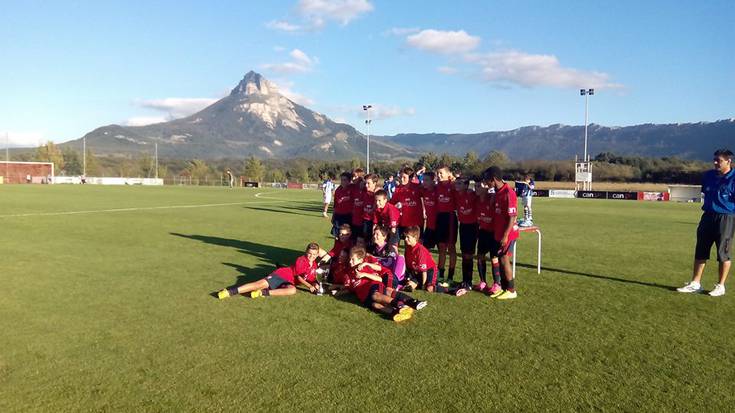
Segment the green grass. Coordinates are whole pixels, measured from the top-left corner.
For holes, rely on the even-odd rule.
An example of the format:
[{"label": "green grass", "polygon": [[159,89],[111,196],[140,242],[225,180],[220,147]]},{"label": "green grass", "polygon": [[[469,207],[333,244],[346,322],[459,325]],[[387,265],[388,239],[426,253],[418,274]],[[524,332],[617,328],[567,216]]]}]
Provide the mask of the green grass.
[{"label": "green grass", "polygon": [[[735,400],[732,390],[735,367],[735,302],[731,296],[682,295],[671,290],[688,280],[699,213],[696,205],[618,201],[536,199],[534,215],[544,232],[543,274],[536,275],[534,235],[524,234],[519,245],[518,300],[499,303],[475,292],[460,298],[416,293],[431,304],[407,324],[397,325],[350,302],[300,293],[290,298],[215,300],[210,293],[224,286],[265,275],[279,262],[290,262],[310,240],[327,244],[328,222],[319,216],[318,192],[170,187],[14,186],[0,186],[0,411],[310,411],[320,410],[361,411],[539,411],[641,411],[730,410]],[[196,208],[121,210],[125,208],[226,204]],[[61,215],[37,215],[45,212],[119,210]],[[715,281],[714,265],[705,274],[706,285]],[[254,196],[265,191],[270,198]]]}]

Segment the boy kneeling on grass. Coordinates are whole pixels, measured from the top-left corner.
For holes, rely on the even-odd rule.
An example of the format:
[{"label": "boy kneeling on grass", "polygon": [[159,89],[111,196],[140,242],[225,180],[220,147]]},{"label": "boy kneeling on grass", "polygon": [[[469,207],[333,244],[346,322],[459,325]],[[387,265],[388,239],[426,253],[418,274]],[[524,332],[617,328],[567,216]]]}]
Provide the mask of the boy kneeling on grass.
[{"label": "boy kneeling on grass", "polygon": [[405,256],[409,281],[404,290],[409,291],[418,288],[422,288],[429,292],[447,293],[451,295],[460,296],[466,294],[468,290],[464,288],[450,289],[437,283],[437,266],[430,252],[419,242],[420,230],[418,226],[411,226],[406,229],[405,236],[406,245],[407,245]]},{"label": "boy kneeling on grass", "polygon": [[370,266],[363,264],[367,254],[363,247],[353,247],[350,252],[350,265],[352,269],[344,287],[334,291],[332,295],[339,296],[350,292],[355,294],[359,301],[366,307],[391,317],[394,321],[399,322],[411,319],[415,310],[420,310],[426,306],[427,302],[417,300],[405,294],[384,286],[381,274]]},{"label": "boy kneeling on grass", "polygon": [[305,254],[299,257],[292,266],[279,268],[266,277],[256,281],[237,286],[224,289],[218,292],[218,299],[224,299],[236,295],[249,293],[252,298],[267,296],[287,296],[296,294],[296,284],[302,285],[312,293],[316,294],[320,292],[320,285],[317,279],[317,270],[322,263],[328,261],[329,255],[315,243],[309,243],[305,250]]}]

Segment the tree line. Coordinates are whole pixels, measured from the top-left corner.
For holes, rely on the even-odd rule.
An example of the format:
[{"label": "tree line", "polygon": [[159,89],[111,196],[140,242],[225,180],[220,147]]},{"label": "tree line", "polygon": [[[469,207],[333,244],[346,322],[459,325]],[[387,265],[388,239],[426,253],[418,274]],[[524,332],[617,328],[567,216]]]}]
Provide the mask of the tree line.
[{"label": "tree line", "polygon": [[[88,147],[86,157],[86,176],[156,177],[167,179],[180,179],[189,178],[198,182],[219,183],[228,169],[236,176],[248,181],[316,183],[328,176],[337,178],[341,172],[365,166],[363,160],[356,158],[340,161],[296,159],[261,159],[251,156],[244,159],[232,159],[206,160],[159,159],[157,172],[154,159],[148,153],[136,157],[114,156],[96,156]],[[504,152],[492,151],[482,158],[472,151],[461,157],[446,154],[426,153],[413,162],[404,160],[371,162],[371,171],[384,178],[397,173],[404,165],[415,167],[422,163],[429,171],[443,164],[466,176],[477,176],[486,168],[492,165],[501,166],[509,178],[518,179],[529,173],[538,181],[573,181],[575,173],[574,163],[568,160],[511,160]],[[623,156],[606,152],[594,156],[593,169],[594,181],[698,184],[704,171],[712,167],[709,162],[686,160],[673,157],[651,158],[635,156]],[[53,162],[58,175],[76,176],[83,174],[83,154],[70,148],[61,148],[52,141],[37,148],[35,152],[14,155],[12,160]]]}]

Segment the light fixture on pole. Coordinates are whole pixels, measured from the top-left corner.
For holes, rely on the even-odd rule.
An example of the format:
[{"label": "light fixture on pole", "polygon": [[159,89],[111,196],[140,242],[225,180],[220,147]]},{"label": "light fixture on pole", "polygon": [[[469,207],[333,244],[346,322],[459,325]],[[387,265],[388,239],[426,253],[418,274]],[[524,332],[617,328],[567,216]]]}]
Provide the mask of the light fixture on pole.
[{"label": "light fixture on pole", "polygon": [[370,114],[370,109],[374,106],[370,105],[362,105],[363,109],[367,114],[367,119],[364,121],[367,126],[367,138],[366,159],[366,174],[370,174],[370,127],[371,123]]},{"label": "light fixture on pole", "polygon": [[582,162],[575,161],[575,177],[576,187],[579,188],[579,184],[581,181],[583,190],[588,191],[592,189],[592,178],[591,165],[588,150],[588,103],[589,96],[594,95],[594,89],[590,88],[591,89],[580,89],[580,95],[585,97],[585,114],[584,137],[584,153]]},{"label": "light fixture on pole", "polygon": [[594,89],[580,89],[580,95],[585,97],[585,123],[584,146],[584,156],[583,161],[588,162],[589,161],[588,152],[588,100],[589,96],[594,95]]},{"label": "light fixture on pole", "polygon": [[83,137],[83,175],[86,179],[86,137],[87,136]]}]

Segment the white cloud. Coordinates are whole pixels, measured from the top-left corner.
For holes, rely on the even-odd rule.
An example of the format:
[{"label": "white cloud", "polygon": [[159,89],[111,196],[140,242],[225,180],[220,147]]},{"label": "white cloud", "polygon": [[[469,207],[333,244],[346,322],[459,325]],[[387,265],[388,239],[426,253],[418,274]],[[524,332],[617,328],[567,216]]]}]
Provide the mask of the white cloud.
[{"label": "white cloud", "polygon": [[404,36],[410,34],[416,33],[420,31],[420,28],[402,28],[398,27],[396,28],[392,28],[383,32],[383,35],[388,36]]},{"label": "white cloud", "polygon": [[278,63],[270,63],[261,65],[262,68],[277,73],[284,74],[303,73],[310,72],[318,62],[317,57],[311,57],[299,49],[293,49],[289,54],[292,60],[288,62]]},{"label": "white cloud", "polygon": [[[40,131],[9,131],[5,133],[0,133],[0,147],[5,148],[7,143],[7,147],[33,147],[41,145],[50,140],[54,141],[54,139],[47,138],[45,133]],[[2,160],[4,160],[4,153],[2,153]]]},{"label": "white cloud", "polygon": [[219,99],[211,98],[179,98],[173,97],[169,98],[148,100],[139,101],[138,105],[142,107],[162,112],[167,113],[169,118],[173,119],[185,117],[195,113],[216,102]]},{"label": "white cloud", "polygon": [[132,117],[128,119],[124,122],[124,126],[144,126],[152,124],[161,123],[170,120],[169,118],[162,116],[140,116],[138,117]]},{"label": "white cloud", "polygon": [[[391,118],[407,116],[414,116],[417,111],[413,108],[403,108],[393,105],[373,104],[370,110],[370,119],[381,120]],[[366,111],[360,107],[358,113],[359,116],[366,118],[367,116]]]},{"label": "white cloud", "polygon": [[583,87],[598,88],[622,88],[621,84],[613,83],[608,74],[601,72],[580,70],[572,68],[563,67],[555,55],[528,54],[520,51],[505,51],[482,54],[472,54],[465,57],[467,61],[479,65],[482,78],[486,81],[502,85],[519,85],[524,87],[547,86],[563,88],[579,88]]},{"label": "white cloud", "polygon": [[298,12],[316,28],[321,28],[329,21],[335,21],[344,26],[348,24],[353,20],[361,15],[372,11],[375,8],[369,0],[300,0],[297,7]]},{"label": "white cloud", "polygon": [[427,29],[407,37],[406,41],[409,46],[426,51],[443,54],[457,54],[470,52],[476,48],[480,44],[481,38],[479,37],[470,35],[463,30],[455,31],[443,31],[431,29]]},{"label": "white cloud", "polygon": [[458,69],[454,67],[448,66],[441,66],[437,68],[437,71],[443,74],[449,74],[447,75],[456,74],[458,71]]},{"label": "white cloud", "polygon": [[266,22],[266,27],[271,29],[276,30],[292,33],[297,32],[302,30],[302,26],[294,24],[284,20],[273,20],[267,23]]},{"label": "white cloud", "polygon": [[279,80],[277,81],[272,81],[276,86],[281,94],[290,100],[300,105],[308,107],[314,105],[316,102],[312,99],[300,93],[293,90],[294,83],[290,81],[284,80]]}]

